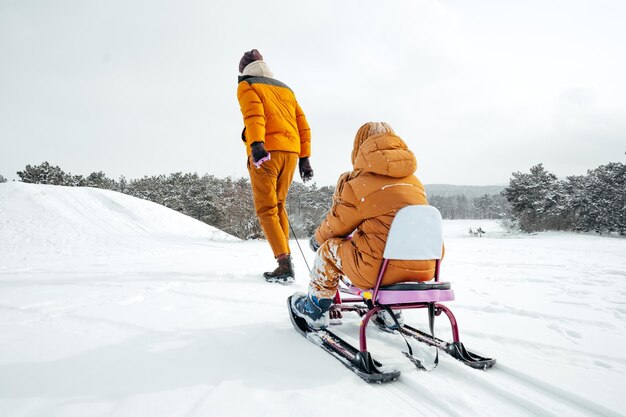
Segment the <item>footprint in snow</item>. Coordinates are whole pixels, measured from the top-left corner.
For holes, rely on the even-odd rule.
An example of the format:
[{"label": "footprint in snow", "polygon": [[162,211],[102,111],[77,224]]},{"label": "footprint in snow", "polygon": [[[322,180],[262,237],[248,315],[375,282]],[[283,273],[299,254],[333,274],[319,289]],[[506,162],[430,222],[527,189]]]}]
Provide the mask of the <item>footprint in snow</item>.
[{"label": "footprint in snow", "polygon": [[568,329],[566,329],[565,332],[567,335],[573,338],[580,339],[582,339],[582,335],[579,333],[575,331]]},{"label": "footprint in snow", "polygon": [[582,339],[582,335],[579,333],[573,330],[569,329],[565,329],[555,324],[552,324],[547,326],[549,329],[554,330],[561,334],[562,334],[567,337],[573,339]]},{"label": "footprint in snow", "polygon": [[592,362],[596,365],[607,369],[612,369],[613,367],[609,364],[603,361],[598,360],[596,360]]}]

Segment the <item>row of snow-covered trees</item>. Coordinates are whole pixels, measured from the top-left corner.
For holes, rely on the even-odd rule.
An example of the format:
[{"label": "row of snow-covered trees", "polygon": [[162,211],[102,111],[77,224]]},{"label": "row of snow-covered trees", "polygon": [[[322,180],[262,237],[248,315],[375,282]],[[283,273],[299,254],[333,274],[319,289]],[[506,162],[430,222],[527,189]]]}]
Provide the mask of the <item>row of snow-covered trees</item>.
[{"label": "row of snow-covered trees", "polygon": [[[229,177],[222,179],[206,174],[201,176],[196,173],[175,173],[129,180],[122,176],[118,181],[109,178],[102,172],[95,172],[87,176],[67,174],[60,167],[45,162],[39,165],[27,165],[25,169],[17,172],[21,182],[70,186],[85,186],[113,190],[154,202],[188,215],[240,238],[247,239],[264,236],[255,214],[249,178],[233,179]],[[291,225],[297,236],[308,236],[313,232],[325,214],[332,201],[333,187],[320,187],[294,182],[290,188],[287,204]]]},{"label": "row of snow-covered trees", "polygon": [[[233,179],[229,177],[222,179],[209,175],[174,173],[167,176],[162,175],[127,181],[120,181],[118,191],[158,203],[183,213],[243,239],[262,237],[263,234],[256,217],[249,178]],[[333,191],[332,187],[318,187],[314,184],[307,186],[294,181],[291,186],[287,201],[287,210],[290,216],[290,223],[297,236],[309,236],[317,226],[331,204]]]},{"label": "row of snow-covered trees", "polygon": [[555,175],[549,172],[540,164],[532,167],[529,173],[514,172],[509,184],[502,193],[510,203],[514,217],[518,222],[521,229],[528,232],[544,230],[565,230],[607,232],[616,232],[622,235],[626,234],[626,165],[621,163],[609,163],[588,171],[586,176],[570,176],[560,181]]},{"label": "row of snow-covered trees", "polygon": [[509,205],[505,198],[501,195],[495,194],[496,195],[487,194],[476,198],[469,198],[464,195],[445,196],[433,195],[428,197],[429,204],[438,208],[444,219],[501,219],[510,218],[511,214]]},{"label": "row of snow-covered trees", "polygon": [[[109,178],[102,172],[94,172],[87,176],[75,175],[65,172],[59,167],[45,162],[39,165],[27,165],[24,170],[17,173],[22,182],[71,186],[86,186],[114,190],[158,203],[183,213],[243,239],[254,238],[263,235],[255,215],[249,179],[245,178],[236,179],[228,178],[222,179],[209,175],[174,173],[167,176],[162,175],[130,180],[122,177],[118,181]],[[313,232],[323,218],[331,204],[334,187],[310,185],[294,182],[289,192],[287,206],[291,224],[297,236],[308,236]],[[443,217],[448,219],[485,218],[495,219],[509,217],[509,210],[505,198],[498,195],[487,195],[477,198],[468,198],[464,196],[436,196],[429,196],[429,202],[441,211]]]},{"label": "row of snow-covered trees", "polygon": [[[429,203],[438,208],[445,219],[499,219],[513,217],[523,231],[566,230],[626,233],[626,166],[621,163],[610,163],[589,171],[585,176],[571,176],[561,181],[540,164],[531,168],[529,173],[515,172],[501,195],[484,195],[475,199],[463,195],[451,196],[429,195]],[[35,166],[27,165],[25,169],[17,173],[22,182],[75,186],[88,186],[114,190],[162,204],[244,239],[263,236],[255,215],[249,181],[245,178],[235,179],[229,178],[222,179],[207,175],[177,173],[129,180],[122,177],[117,181],[109,178],[102,172],[95,172],[87,176],[69,174],[57,167],[46,162]],[[297,235],[310,235],[331,205],[334,187],[320,187],[293,182],[286,205],[292,225]],[[7,181],[0,175],[0,182]]]}]

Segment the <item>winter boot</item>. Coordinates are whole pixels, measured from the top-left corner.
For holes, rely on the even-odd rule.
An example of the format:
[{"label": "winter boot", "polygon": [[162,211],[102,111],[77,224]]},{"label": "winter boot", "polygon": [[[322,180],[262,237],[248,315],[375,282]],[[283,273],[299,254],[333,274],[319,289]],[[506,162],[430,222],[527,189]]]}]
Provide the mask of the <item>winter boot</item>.
[{"label": "winter boot", "polygon": [[383,330],[392,332],[399,329],[398,325],[403,327],[404,321],[401,310],[396,311],[392,310],[395,320],[390,315],[387,310],[381,310],[374,315],[373,320],[376,325]]},{"label": "winter boot", "polygon": [[311,328],[316,329],[325,329],[329,324],[328,314],[326,314],[333,302],[333,299],[319,299],[314,296],[309,296],[301,292],[297,292],[293,294],[291,301],[291,307],[295,315],[304,319]]},{"label": "winter boot", "polygon": [[266,281],[271,283],[275,282],[283,284],[290,284],[294,283],[295,279],[294,269],[290,254],[285,257],[277,259],[278,267],[274,271],[270,272],[265,272],[263,275]]}]

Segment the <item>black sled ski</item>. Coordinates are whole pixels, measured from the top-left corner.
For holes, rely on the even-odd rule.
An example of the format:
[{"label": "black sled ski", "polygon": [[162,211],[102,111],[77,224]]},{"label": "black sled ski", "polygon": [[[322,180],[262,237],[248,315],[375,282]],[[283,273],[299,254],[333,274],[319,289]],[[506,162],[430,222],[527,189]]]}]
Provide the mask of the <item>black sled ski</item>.
[{"label": "black sled ski", "polygon": [[291,307],[291,303],[292,295],[287,300],[288,309],[290,318],[294,327],[300,334],[313,343],[319,346],[327,352],[337,359],[361,378],[367,382],[383,383],[395,380],[400,376],[400,370],[383,370],[383,365],[372,358],[370,352],[362,352],[330,331],[326,330],[317,330],[310,327],[304,319],[295,315]]},{"label": "black sled ski", "polygon": [[466,349],[462,342],[448,342],[437,338],[419,330],[407,325],[400,326],[400,332],[404,335],[408,336],[420,342],[433,346],[465,364],[466,365],[476,369],[481,369],[485,370],[492,367],[496,363],[496,359],[486,358],[471,352]]}]

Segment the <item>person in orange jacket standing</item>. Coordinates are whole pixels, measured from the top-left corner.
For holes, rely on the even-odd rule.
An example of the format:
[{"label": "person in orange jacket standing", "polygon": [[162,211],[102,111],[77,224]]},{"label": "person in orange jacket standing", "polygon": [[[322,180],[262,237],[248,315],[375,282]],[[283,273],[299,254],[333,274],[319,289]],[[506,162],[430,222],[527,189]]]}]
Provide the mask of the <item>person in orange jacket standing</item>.
[{"label": "person in orange jacket standing", "polygon": [[[310,245],[317,253],[311,273],[311,278],[307,294],[296,292],[292,298],[292,309],[295,314],[305,319],[313,327],[319,328],[328,326],[327,312],[332,304],[341,278],[346,277],[355,286],[366,289],[374,288],[383,258],[384,248],[391,224],[398,210],[408,205],[428,205],[424,187],[415,174],[417,162],[414,154],[400,137],[396,135],[389,124],[380,122],[370,122],[361,126],[355,137],[352,155],[353,171],[341,175],[336,186],[332,206],[310,240]],[[392,260],[388,265],[383,286],[406,281],[427,281],[433,279],[436,265],[435,260]],[[392,330],[396,322],[385,312],[381,312],[379,319]],[[402,317],[398,311],[396,318],[401,321]]]},{"label": "person in orange jacket standing", "polygon": [[286,85],[275,78],[258,50],[254,49],[244,53],[239,64],[239,78],[237,95],[245,126],[242,135],[248,157],[247,166],[251,181],[255,209],[261,225],[278,265],[274,271],[263,273],[267,282],[294,283],[295,277],[289,244],[289,224],[286,209],[286,198],[297,164],[303,182],[313,179],[313,172],[309,160],[311,152],[310,129],[305,116],[296,99],[294,92]]}]

